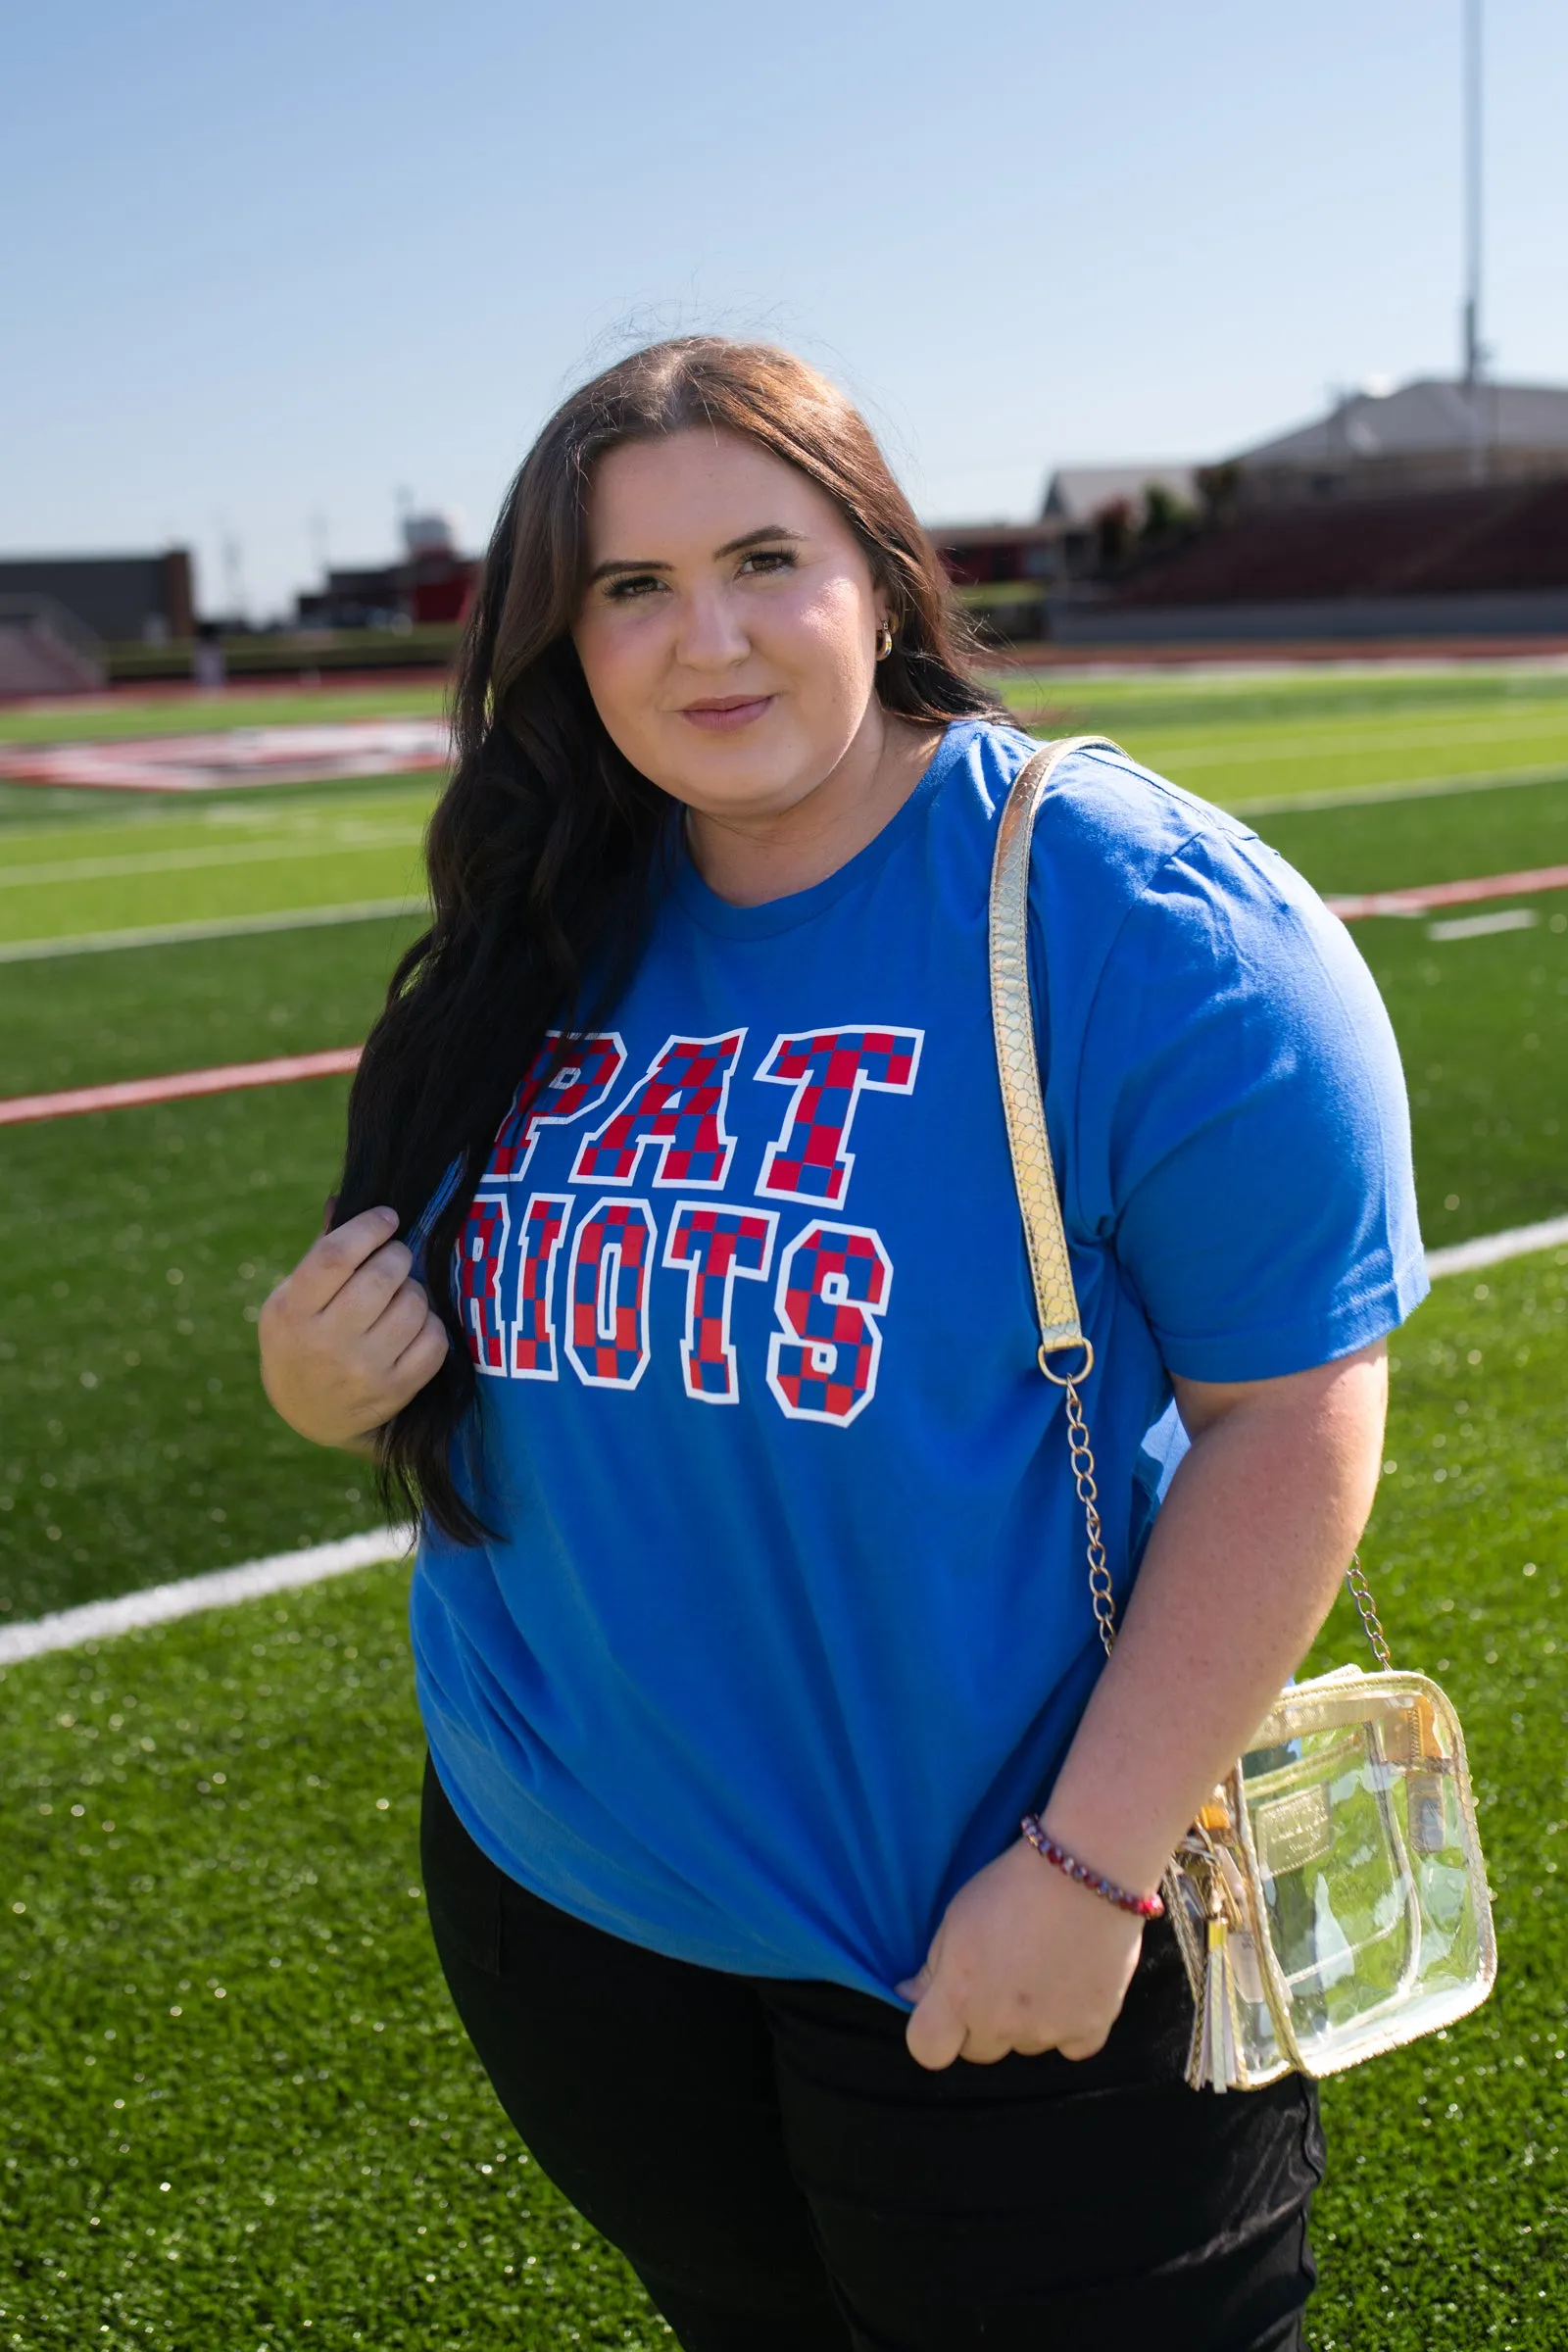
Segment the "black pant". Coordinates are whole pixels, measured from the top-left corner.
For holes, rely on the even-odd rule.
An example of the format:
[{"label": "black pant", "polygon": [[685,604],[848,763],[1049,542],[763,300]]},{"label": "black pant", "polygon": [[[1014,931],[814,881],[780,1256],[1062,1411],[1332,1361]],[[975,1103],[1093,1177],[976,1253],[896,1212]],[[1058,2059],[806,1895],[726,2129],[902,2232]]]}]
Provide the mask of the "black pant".
[{"label": "black pant", "polygon": [[1294,2352],[1315,2273],[1306,2241],[1306,2206],[1323,2169],[1315,2094],[1298,2077],[1247,2094],[1193,2093],[1182,2080],[1193,2009],[1169,1930],[1152,1928],[1122,2014],[1103,2051],[1078,2063],[1054,2053],[926,2074],[906,2052],[902,2012],[835,1984],[737,1977],[667,1959],[588,1926],[541,1901],[495,1868],[466,1835],[430,1769],[421,1823],[424,1874],[436,1945],[458,2011],[507,2113],[547,2174],[629,2261],[687,2352]]}]

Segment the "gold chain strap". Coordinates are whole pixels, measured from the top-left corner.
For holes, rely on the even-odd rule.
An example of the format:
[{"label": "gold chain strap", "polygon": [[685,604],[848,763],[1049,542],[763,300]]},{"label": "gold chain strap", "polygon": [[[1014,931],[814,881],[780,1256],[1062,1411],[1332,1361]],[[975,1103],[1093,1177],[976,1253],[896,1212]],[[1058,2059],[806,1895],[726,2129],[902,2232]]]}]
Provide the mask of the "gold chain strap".
[{"label": "gold chain strap", "polygon": [[[1041,1338],[1038,1359],[1043,1375],[1065,1392],[1069,1450],[1076,1491],[1085,1515],[1090,1593],[1097,1630],[1107,1657],[1115,1640],[1115,1602],[1099,1515],[1094,1456],[1078,1386],[1094,1369],[1093,1348],[1082,1330],[1043,1104],[1028,967],[1028,918],[1032,838],[1038,808],[1058,764],[1079,750],[1121,751],[1106,737],[1085,736],[1052,742],[1029,759],[1014,779],[999,823],[990,893],[990,953],[993,1028],[1009,1151],[1022,1219]],[[1386,1639],[1357,1552],[1347,1572],[1347,1581],[1379,1667],[1393,1669]],[[1081,1350],[1081,1360],[1070,1376],[1053,1371],[1051,1357],[1067,1347]]]},{"label": "gold chain strap", "polygon": [[1369,1642],[1380,1667],[1386,1671],[1392,1671],[1392,1659],[1378,1613],[1356,1550],[1346,1573],[1346,1580]]},{"label": "gold chain strap", "polygon": [[[1083,737],[1051,743],[1030,759],[1015,779],[1001,816],[992,874],[990,923],[993,1026],[1003,1103],[1041,1335],[1038,1361],[1042,1373],[1064,1392],[1071,1467],[1086,1525],[1090,1594],[1099,1637],[1108,1656],[1115,1639],[1115,1603],[1099,1512],[1094,1457],[1079,1386],[1094,1369],[1094,1350],[1082,1330],[1042,1099],[1028,962],[1028,915],[1032,835],[1038,807],[1058,763],[1079,749],[1119,750],[1107,737]],[[1071,1348],[1079,1359],[1070,1375],[1053,1369],[1052,1356]]]},{"label": "gold chain strap", "polygon": [[1096,1623],[1105,1655],[1109,1657],[1115,1641],[1115,1610],[1113,1587],[1106,1561],[1099,1513],[1094,1456],[1075,1380],[1064,1381],[1070,1458],[1078,1496],[1084,1510],[1088,1540],[1089,1588]]}]

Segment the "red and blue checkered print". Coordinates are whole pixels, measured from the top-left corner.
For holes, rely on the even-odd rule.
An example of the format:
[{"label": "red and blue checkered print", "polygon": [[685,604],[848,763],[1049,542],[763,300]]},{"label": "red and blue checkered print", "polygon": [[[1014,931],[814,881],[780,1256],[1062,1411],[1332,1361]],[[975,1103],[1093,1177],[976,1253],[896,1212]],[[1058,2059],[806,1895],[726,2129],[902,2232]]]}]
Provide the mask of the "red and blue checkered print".
[{"label": "red and blue checkered print", "polygon": [[579,1377],[589,1386],[636,1387],[649,1361],[648,1294],[656,1226],[649,1203],[635,1200],[600,1200],[576,1229],[569,1261],[567,1353]]},{"label": "red and blue checkered print", "polygon": [[485,1177],[515,1182],[526,1170],[542,1127],[569,1123],[599,1105],[609,1095],[625,1063],[625,1050],[619,1037],[612,1033],[596,1033],[573,1043],[568,1059],[551,1072],[561,1047],[560,1032],[550,1032],[499,1128]]},{"label": "red and blue checkered print", "polygon": [[664,1250],[665,1266],[689,1268],[686,1327],[681,1358],[687,1396],[724,1403],[738,1400],[739,1389],[736,1353],[729,1338],[734,1278],[763,1278],[768,1271],[777,1222],[777,1212],[683,1201],[676,1204]]},{"label": "red and blue checkered print", "polygon": [[630,1183],[645,1149],[655,1153],[654,1185],[721,1189],[727,1176],[736,1144],[725,1131],[723,1115],[729,1081],[744,1039],[744,1030],[707,1041],[670,1037],[625,1102],[580,1148],[569,1178],[574,1183]]},{"label": "red and blue checkered print", "polygon": [[[570,1371],[586,1386],[635,1390],[652,1361],[654,1320],[671,1314],[678,1293],[654,1281],[660,1265],[684,1277],[684,1332],[659,1321],[660,1348],[678,1344],[684,1394],[696,1402],[736,1403],[742,1396],[738,1348],[733,1333],[735,1282],[773,1280],[775,1329],[767,1340],[766,1386],[778,1406],[792,1418],[848,1426],[870,1401],[876,1383],[893,1267],[876,1232],[824,1219],[823,1206],[841,1206],[856,1166],[849,1143],[862,1092],[909,1095],[925,1042],[920,1029],[856,1023],[778,1037],[755,1076],[792,1090],[782,1132],[765,1149],[756,1191],[795,1201],[806,1222],[778,1260],[781,1213],[771,1205],[677,1198],[665,1222],[650,1199],[605,1190],[571,1230],[577,1200],[564,1188],[526,1195],[518,1187],[544,1130],[582,1122],[576,1146],[563,1137],[572,1184],[691,1186],[710,1196],[724,1187],[738,1147],[726,1127],[731,1081],[747,1040],[742,1026],[715,1038],[669,1037],[607,1116],[627,1061],[622,1038],[607,1031],[564,1042],[552,1032],[517,1089],[454,1253],[454,1286],[466,1344],[477,1370],[493,1377],[558,1382]],[[566,1250],[564,1308],[558,1267]]]},{"label": "red and blue checkered print", "polygon": [[766,1153],[757,1190],[765,1196],[803,1199],[832,1206],[845,1204],[855,1158],[846,1146],[861,1090],[909,1094],[914,1085],[923,1032],[871,1027],[849,1027],[779,1039],[756,1074],[760,1079],[794,1085],[796,1090],[782,1133]]},{"label": "red and blue checkered print", "polygon": [[783,1329],[770,1343],[768,1385],[788,1416],[848,1425],[873,1396],[882,1344],[877,1319],[886,1308],[894,1270],[877,1235],[870,1230],[815,1222],[795,1240],[781,1261],[776,1298],[777,1314]]},{"label": "red and blue checkered print", "polygon": [[505,1195],[477,1195],[469,1211],[457,1254],[459,1311],[470,1354],[479,1372],[505,1377],[507,1369],[505,1335],[500,1297],[500,1280],[510,1226],[510,1214]]},{"label": "red and blue checkered print", "polygon": [[537,1193],[529,1198],[523,1219],[521,1259],[517,1274],[516,1315],[513,1325],[511,1371],[514,1377],[557,1380],[558,1368],[552,1298],[556,1260],[572,1203],[566,1199]]}]

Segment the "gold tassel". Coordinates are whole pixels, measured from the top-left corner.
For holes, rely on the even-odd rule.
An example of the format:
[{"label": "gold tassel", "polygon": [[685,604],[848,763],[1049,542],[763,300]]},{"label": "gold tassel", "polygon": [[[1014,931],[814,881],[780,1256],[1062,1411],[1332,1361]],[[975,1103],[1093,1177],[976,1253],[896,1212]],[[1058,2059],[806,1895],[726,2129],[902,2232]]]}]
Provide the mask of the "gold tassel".
[{"label": "gold tassel", "polygon": [[1201,1996],[1197,2006],[1186,2080],[1194,2089],[1208,2087],[1221,2094],[1238,2082],[1235,1995],[1228,1928],[1224,1917],[1216,1911],[1206,1922],[1206,1954]]}]

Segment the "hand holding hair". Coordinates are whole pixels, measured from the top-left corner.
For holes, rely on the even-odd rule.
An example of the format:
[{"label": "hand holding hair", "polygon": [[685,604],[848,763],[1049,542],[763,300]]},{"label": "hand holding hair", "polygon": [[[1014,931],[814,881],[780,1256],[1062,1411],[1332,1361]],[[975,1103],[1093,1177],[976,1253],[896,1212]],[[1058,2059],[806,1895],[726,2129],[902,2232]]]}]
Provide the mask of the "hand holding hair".
[{"label": "hand holding hair", "polygon": [[412,1254],[395,1237],[397,1212],[385,1206],[367,1209],[318,1240],[266,1300],[259,1325],[263,1384],[274,1408],[294,1430],[316,1443],[369,1453],[377,1432],[434,1376],[448,1352],[448,1335],[420,1284],[411,1278]]}]

